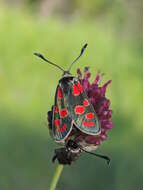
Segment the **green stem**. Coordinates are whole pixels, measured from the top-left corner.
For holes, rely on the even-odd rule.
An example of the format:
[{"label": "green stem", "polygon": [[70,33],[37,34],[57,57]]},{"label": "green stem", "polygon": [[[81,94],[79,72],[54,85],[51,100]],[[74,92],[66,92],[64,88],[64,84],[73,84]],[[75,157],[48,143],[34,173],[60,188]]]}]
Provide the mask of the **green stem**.
[{"label": "green stem", "polygon": [[63,165],[59,164],[58,165],[57,167],[54,175],[51,183],[50,186],[49,190],[55,190],[59,179],[63,169]]}]

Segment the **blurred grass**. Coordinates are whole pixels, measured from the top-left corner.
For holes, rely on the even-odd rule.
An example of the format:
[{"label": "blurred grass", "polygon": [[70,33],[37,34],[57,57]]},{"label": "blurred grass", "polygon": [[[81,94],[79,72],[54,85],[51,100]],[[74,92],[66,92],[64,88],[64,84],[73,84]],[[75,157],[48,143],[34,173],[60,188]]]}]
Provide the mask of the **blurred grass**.
[{"label": "blurred grass", "polygon": [[10,9],[1,7],[0,10],[0,108],[0,146],[1,153],[0,160],[0,189],[5,190],[9,189],[16,190],[20,189],[23,190],[28,189],[32,190],[47,189],[53,174],[55,167],[51,162],[52,157],[55,144],[49,136],[46,126],[46,113],[50,108],[53,103],[55,90],[57,83],[61,76],[61,72],[50,66],[33,56],[33,53],[38,51],[45,54],[51,60],[57,63],[66,69],[79,52],[82,45],[86,42],[90,45],[80,61],[73,66],[72,72],[75,76],[77,67],[90,66],[92,73],[92,79],[96,72],[99,70],[105,73],[103,81],[112,79],[112,83],[108,90],[107,94],[111,101],[111,106],[114,111],[113,121],[116,127],[109,133],[109,140],[102,144],[98,152],[109,154],[112,158],[112,162],[109,169],[104,162],[88,155],[83,155],[73,166],[65,167],[63,175],[57,189],[88,189],[91,187],[95,189],[114,189],[118,190],[127,189],[138,189],[142,187],[142,178],[143,168],[142,161],[143,157],[142,153],[143,123],[142,117],[143,111],[141,106],[143,90],[142,86],[143,80],[142,72],[143,68],[142,60],[143,56],[141,52],[143,47],[137,47],[137,42],[131,39],[122,38],[118,36],[110,25],[103,27],[93,21],[87,20],[73,20],[68,22],[64,22],[56,18],[45,20],[32,16],[24,11],[13,11]]}]

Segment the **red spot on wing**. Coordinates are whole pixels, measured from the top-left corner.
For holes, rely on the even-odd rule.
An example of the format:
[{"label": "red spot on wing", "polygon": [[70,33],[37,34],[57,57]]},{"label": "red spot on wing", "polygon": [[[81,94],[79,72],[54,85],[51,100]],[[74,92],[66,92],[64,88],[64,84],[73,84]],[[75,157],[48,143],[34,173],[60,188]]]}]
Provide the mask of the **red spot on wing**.
[{"label": "red spot on wing", "polygon": [[80,105],[76,105],[78,106],[75,106],[75,114],[79,114],[80,115],[84,113],[84,106]]},{"label": "red spot on wing", "polygon": [[94,118],[94,114],[91,112],[86,114],[86,119],[93,119]]},{"label": "red spot on wing", "polygon": [[54,122],[55,126],[58,126],[56,127],[60,126],[60,119],[55,119]]},{"label": "red spot on wing", "polygon": [[73,94],[74,96],[78,96],[80,93],[80,91],[77,85],[75,84],[73,84]]},{"label": "red spot on wing", "polygon": [[82,124],[86,127],[94,127],[96,125],[94,124],[96,123],[92,122],[83,121]]},{"label": "red spot on wing", "polygon": [[64,97],[62,89],[59,87],[58,86],[57,96],[60,100],[61,99]]},{"label": "red spot on wing", "polygon": [[79,81],[77,82],[77,86],[79,89],[81,94],[83,91],[83,87]]},{"label": "red spot on wing", "polygon": [[63,126],[59,128],[58,127],[58,132],[65,132],[67,128],[67,125],[65,124],[63,124]]},{"label": "red spot on wing", "polygon": [[58,106],[55,106],[55,113],[59,113],[59,109]]},{"label": "red spot on wing", "polygon": [[79,94],[83,92],[83,87],[79,81],[78,80],[77,84],[73,84],[73,94],[74,96],[78,96]]},{"label": "red spot on wing", "polygon": [[65,109],[61,109],[60,112],[60,117],[62,118],[67,117],[68,113],[67,109],[63,108]]},{"label": "red spot on wing", "polygon": [[85,107],[89,105],[89,101],[86,99],[84,99],[83,104]]}]

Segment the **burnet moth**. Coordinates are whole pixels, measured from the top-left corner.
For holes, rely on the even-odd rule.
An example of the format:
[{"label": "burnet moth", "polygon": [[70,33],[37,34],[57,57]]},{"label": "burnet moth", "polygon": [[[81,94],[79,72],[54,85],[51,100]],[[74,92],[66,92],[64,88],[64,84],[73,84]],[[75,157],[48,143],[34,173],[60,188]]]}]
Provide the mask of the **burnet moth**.
[{"label": "burnet moth", "polygon": [[48,117],[50,133],[55,141],[55,142],[59,143],[63,145],[63,147],[55,150],[55,154],[52,159],[53,163],[57,158],[60,164],[70,164],[74,161],[79,158],[79,157],[83,151],[105,159],[109,165],[110,159],[106,156],[97,154],[92,152],[97,147],[89,145],[85,143],[84,138],[80,140],[76,140],[76,136],[80,133],[95,136],[100,135],[101,131],[100,123],[98,118],[91,103],[89,102],[88,97],[84,90],[82,85],[80,79],[73,76],[70,72],[72,66],[83,54],[88,44],[85,44],[82,48],[80,53],[78,57],[74,60],[67,70],[65,70],[58,65],[50,61],[41,54],[39,53],[33,53],[37,56],[45,61],[61,70],[63,73],[61,79],[60,79],[56,89],[54,105],[51,111],[48,112]]}]

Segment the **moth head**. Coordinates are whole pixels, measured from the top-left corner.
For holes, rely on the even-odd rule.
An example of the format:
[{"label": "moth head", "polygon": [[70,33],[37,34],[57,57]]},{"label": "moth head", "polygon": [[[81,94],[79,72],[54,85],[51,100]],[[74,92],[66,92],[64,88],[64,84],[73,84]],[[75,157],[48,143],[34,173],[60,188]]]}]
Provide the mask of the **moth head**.
[{"label": "moth head", "polygon": [[53,162],[55,162],[56,158],[60,164],[67,165],[67,164],[69,165],[73,162],[78,159],[82,151],[80,150],[82,149],[75,149],[72,147],[62,147],[64,148],[55,149],[55,154],[52,159]]},{"label": "moth head", "polygon": [[71,73],[68,71],[64,71],[62,75],[62,78],[65,78],[72,77]]}]

